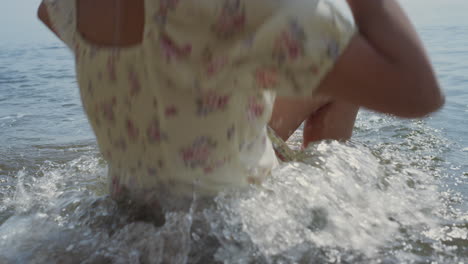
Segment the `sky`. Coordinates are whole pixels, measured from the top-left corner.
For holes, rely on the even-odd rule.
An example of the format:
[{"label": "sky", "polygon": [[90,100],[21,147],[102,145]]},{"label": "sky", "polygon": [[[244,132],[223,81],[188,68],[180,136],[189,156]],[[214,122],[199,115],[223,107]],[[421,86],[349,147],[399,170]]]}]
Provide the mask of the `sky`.
[{"label": "sky", "polygon": [[[53,36],[46,29],[37,19],[36,10],[41,0],[0,0],[0,44],[12,41],[26,42],[37,41],[45,41],[52,40]],[[415,24],[419,27],[438,25],[468,25],[468,0],[399,0],[407,11]],[[347,10],[345,0],[331,0],[343,9]]]}]

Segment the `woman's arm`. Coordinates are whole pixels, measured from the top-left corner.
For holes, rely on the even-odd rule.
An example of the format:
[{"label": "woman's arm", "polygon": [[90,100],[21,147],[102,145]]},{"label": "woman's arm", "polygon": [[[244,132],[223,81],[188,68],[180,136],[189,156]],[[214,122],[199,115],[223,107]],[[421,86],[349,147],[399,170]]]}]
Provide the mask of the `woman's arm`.
[{"label": "woman's arm", "polygon": [[408,118],[421,117],[437,110],[444,104],[444,99],[430,63],[419,39],[409,20],[395,0],[347,0],[355,19],[359,32],[351,41],[348,47],[338,60],[335,66],[325,78],[318,89],[318,92],[378,111]]}]

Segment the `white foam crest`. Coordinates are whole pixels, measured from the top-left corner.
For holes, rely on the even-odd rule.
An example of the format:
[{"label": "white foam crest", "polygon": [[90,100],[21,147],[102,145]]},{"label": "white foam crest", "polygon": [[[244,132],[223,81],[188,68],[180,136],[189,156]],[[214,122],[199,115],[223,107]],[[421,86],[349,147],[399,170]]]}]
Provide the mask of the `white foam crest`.
[{"label": "white foam crest", "polygon": [[[320,249],[333,248],[343,251],[352,251],[370,258],[376,255],[382,247],[387,246],[401,237],[399,230],[404,227],[427,228],[437,225],[432,212],[440,205],[436,189],[430,183],[430,178],[424,173],[409,169],[402,173],[387,171],[369,151],[362,147],[352,147],[335,142],[316,145],[311,151],[319,154],[311,157],[308,162],[313,165],[301,163],[286,164],[274,173],[274,177],[265,183],[263,187],[252,190],[246,194],[228,194],[218,198],[218,210],[222,211],[221,216],[214,227],[224,240],[233,241],[251,241],[252,247],[258,249],[257,253],[250,251],[250,255],[259,254],[272,261],[289,256],[297,262],[307,251]],[[226,241],[225,246],[217,253],[220,259],[234,259],[240,250],[233,250]],[[406,182],[411,178],[423,182],[425,186],[411,187]]]},{"label": "white foam crest", "polygon": [[59,165],[46,161],[36,172],[32,173],[24,169],[19,171],[16,175],[17,181],[16,191],[13,197],[4,201],[5,207],[13,207],[18,213],[30,211],[35,207],[42,208],[51,208],[55,206],[61,195],[71,191],[81,191],[87,188],[103,193],[104,192],[98,190],[104,186],[105,168],[96,157],[90,155],[86,155],[65,164]]},{"label": "white foam crest", "polygon": [[119,210],[115,202],[105,195],[105,185],[106,169],[101,160],[92,154],[82,156],[63,165],[59,165],[47,162],[34,175],[22,169],[17,175],[18,181],[14,197],[4,202],[6,206],[15,208],[16,213],[0,225],[0,261],[8,263],[99,263],[108,261],[115,263],[186,263],[191,249],[191,231],[193,210],[187,213],[167,213],[164,227],[157,228],[150,222],[135,222],[126,212]]}]

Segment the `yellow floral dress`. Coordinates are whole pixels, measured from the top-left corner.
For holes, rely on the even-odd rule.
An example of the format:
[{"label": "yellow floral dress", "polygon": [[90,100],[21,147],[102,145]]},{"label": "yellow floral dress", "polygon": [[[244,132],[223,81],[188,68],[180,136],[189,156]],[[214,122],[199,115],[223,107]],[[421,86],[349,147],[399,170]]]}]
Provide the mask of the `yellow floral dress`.
[{"label": "yellow floral dress", "polygon": [[224,189],[239,188],[262,181],[278,163],[266,129],[276,95],[301,97],[311,95],[350,41],[355,29],[330,2],[323,0],[145,0],[145,26],[142,44],[122,48],[101,46],[90,43],[76,31],[75,0],[45,0],[54,29],[75,55],[77,78],[85,111],[96,136],[99,148],[108,163],[112,195],[118,196],[123,188],[141,192],[152,192],[159,188],[171,193],[190,194],[195,190],[202,195],[212,195]]}]

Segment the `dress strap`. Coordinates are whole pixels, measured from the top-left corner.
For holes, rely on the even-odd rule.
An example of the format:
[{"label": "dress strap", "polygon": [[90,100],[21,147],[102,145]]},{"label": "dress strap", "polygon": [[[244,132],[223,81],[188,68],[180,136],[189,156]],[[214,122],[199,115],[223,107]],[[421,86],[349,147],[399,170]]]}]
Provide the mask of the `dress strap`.
[{"label": "dress strap", "polygon": [[58,35],[67,46],[72,49],[74,48],[75,37],[76,33],[76,4],[75,0],[44,0],[52,26]]}]

